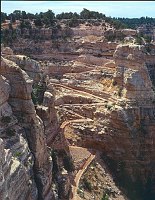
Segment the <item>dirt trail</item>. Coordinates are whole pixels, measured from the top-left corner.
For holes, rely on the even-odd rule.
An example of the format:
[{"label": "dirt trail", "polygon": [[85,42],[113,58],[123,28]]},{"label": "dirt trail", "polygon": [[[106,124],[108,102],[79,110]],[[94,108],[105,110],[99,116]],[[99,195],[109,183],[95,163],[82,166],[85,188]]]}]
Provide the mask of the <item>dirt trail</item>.
[{"label": "dirt trail", "polygon": [[[80,198],[77,194],[77,191],[80,179],[83,174],[89,165],[95,157],[95,155],[91,154],[86,161],[82,167],[78,172],[75,177],[73,181],[74,183],[74,185],[72,185],[72,198],[71,196],[70,200],[80,200]],[[81,122],[87,122],[85,121],[91,122],[89,121],[93,122],[93,120],[88,118],[83,118],[81,119],[71,120],[63,122],[61,126],[60,127],[60,128],[62,131],[63,132],[66,126],[72,123],[76,122],[80,123]],[[70,146],[73,148],[78,148],[76,149],[80,148],[79,149],[82,147]]]},{"label": "dirt trail", "polygon": [[81,118],[83,119],[79,119],[71,120],[63,122],[61,126],[59,127],[62,129],[64,129],[67,125],[72,123],[75,122],[75,123],[78,122],[78,123],[83,122],[87,122],[85,121],[89,122],[93,122],[93,120],[88,118]]},{"label": "dirt trail", "polygon": [[77,193],[77,191],[79,184],[80,179],[83,174],[92,161],[95,157],[95,155],[91,154],[82,167],[78,172],[75,177],[74,180],[75,185],[72,185],[72,194],[73,196],[69,199],[74,200],[79,200],[80,199]]},{"label": "dirt trail", "polygon": [[[77,104],[79,103],[73,104],[75,103],[69,104],[63,104],[63,107],[72,106],[103,106],[106,104],[103,102],[101,103],[88,103],[90,104],[86,103],[82,103],[80,104],[81,103]],[[58,107],[60,106],[56,106],[54,107]],[[105,99],[105,101],[106,101],[106,100]]]},{"label": "dirt trail", "polygon": [[[85,117],[77,113],[72,111],[73,110],[68,110],[68,109],[64,107],[67,112],[71,114],[75,114],[73,115],[81,119],[85,119]],[[63,106],[65,105],[64,103]],[[70,104],[69,103],[69,105],[70,105]]]},{"label": "dirt trail", "polygon": [[[51,81],[51,83],[54,87],[58,87],[63,88],[68,90],[72,90],[74,92],[82,95],[88,97],[94,98],[101,101],[102,102],[97,103],[83,104],[63,104],[63,106],[68,106],[72,105],[79,106],[88,105],[88,106],[92,105],[97,106],[104,105],[105,100],[109,100],[114,103],[115,99],[113,99],[109,93],[105,92],[97,92],[86,89],[79,86],[75,87],[77,86],[66,85],[58,83],[52,83]],[[79,184],[81,177],[95,157],[95,155],[91,153],[89,157],[87,158],[85,162],[81,168],[77,173],[72,183],[72,190],[70,200],[80,200],[82,199],[78,196],[77,192],[79,185]],[[80,119],[76,119],[64,121],[61,125],[60,127],[61,131],[61,133],[64,133],[64,130],[66,126],[71,124],[72,123],[78,123],[89,122],[93,122],[93,120],[89,118],[86,118],[79,114],[75,113]],[[78,149],[78,147],[77,146],[73,146],[73,148]],[[97,71],[96,68],[95,71]],[[72,180],[72,177],[71,178]]]},{"label": "dirt trail", "polygon": [[[98,99],[102,101],[105,101],[105,98],[100,97],[95,95],[90,92],[89,94],[88,92],[81,90],[84,88],[76,88],[75,90],[75,87],[63,85],[63,84],[54,83],[50,83],[56,86],[64,88],[69,90],[73,90],[75,92],[82,94],[86,96],[90,96],[96,99]],[[110,95],[106,93],[105,94],[106,99],[110,97]]]}]

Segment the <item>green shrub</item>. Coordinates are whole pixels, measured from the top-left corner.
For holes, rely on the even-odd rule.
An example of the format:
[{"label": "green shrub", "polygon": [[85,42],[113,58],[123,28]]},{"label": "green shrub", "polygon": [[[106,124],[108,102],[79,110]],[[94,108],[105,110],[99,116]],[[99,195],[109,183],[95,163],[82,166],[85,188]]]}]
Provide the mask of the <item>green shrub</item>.
[{"label": "green shrub", "polygon": [[148,43],[145,47],[147,53],[150,53],[151,51],[151,45],[149,44]]},{"label": "green shrub", "polygon": [[118,96],[121,97],[122,93],[122,91],[119,87],[118,94]]},{"label": "green shrub", "polygon": [[109,110],[114,106],[110,104],[105,104],[105,108],[107,108]]},{"label": "green shrub", "polygon": [[83,189],[82,191],[79,187],[77,190],[77,194],[81,197],[82,197],[83,199],[84,195]]},{"label": "green shrub", "polygon": [[102,198],[101,200],[109,200],[109,195],[105,193]]},{"label": "green shrub", "polygon": [[58,158],[57,151],[53,149],[51,152],[51,154],[53,165],[52,171],[53,177],[53,179],[55,179],[57,174],[59,170],[58,163]]},{"label": "green shrub", "polygon": [[13,129],[9,128],[6,130],[6,134],[9,136],[15,136],[16,131]]},{"label": "green shrub", "polygon": [[142,134],[146,135],[144,134],[147,134],[147,129],[145,127],[144,120],[141,120],[139,126],[139,130]]},{"label": "green shrub", "polygon": [[76,19],[71,18],[68,23],[68,26],[71,27],[77,27],[79,24],[78,20]]},{"label": "green shrub", "polygon": [[111,34],[105,36],[105,38],[109,41],[114,42],[116,38],[116,35],[115,34],[109,35]]},{"label": "green shrub", "polygon": [[117,84],[117,83],[114,79],[112,82],[113,87],[114,86],[118,85]]},{"label": "green shrub", "polygon": [[89,182],[85,177],[83,180],[84,188],[89,191],[92,191],[92,187],[91,182]]},{"label": "green shrub", "polygon": [[150,43],[152,38],[150,37],[152,36],[143,36],[146,42],[146,43]]},{"label": "green shrub", "polygon": [[64,168],[68,171],[70,172],[74,171],[74,167],[73,162],[71,157],[67,155],[65,155],[63,159]]},{"label": "green shrub", "polygon": [[136,38],[136,43],[140,45],[142,45],[143,42],[142,37],[138,36]]},{"label": "green shrub", "polygon": [[1,122],[4,123],[10,123],[11,119],[11,117],[9,116],[4,116],[1,118]]},{"label": "green shrub", "polygon": [[37,84],[35,85],[34,85],[32,90],[31,97],[34,104],[35,105],[40,104],[38,105],[42,104],[44,96],[45,88],[46,87],[42,84]]},{"label": "green shrub", "polygon": [[14,156],[18,158],[19,157],[20,157],[22,153],[17,151],[18,152],[15,152]]}]

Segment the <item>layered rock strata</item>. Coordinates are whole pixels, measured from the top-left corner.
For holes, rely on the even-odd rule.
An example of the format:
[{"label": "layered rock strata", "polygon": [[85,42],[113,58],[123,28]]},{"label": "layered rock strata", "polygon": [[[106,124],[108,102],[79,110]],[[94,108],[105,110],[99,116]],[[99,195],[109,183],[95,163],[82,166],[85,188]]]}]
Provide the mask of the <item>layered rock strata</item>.
[{"label": "layered rock strata", "polygon": [[37,116],[34,106],[31,99],[32,85],[32,81],[26,73],[21,69],[13,62],[6,59],[2,57],[1,62],[0,73],[8,79],[10,84],[10,94],[8,102],[11,106],[14,115],[16,116],[24,130],[25,134],[25,137],[27,140],[29,148],[34,157],[34,163],[33,167],[34,179],[37,187],[38,195],[38,199],[52,199],[53,197],[51,186],[52,184],[52,163],[50,159],[48,150],[46,144],[46,139],[44,133],[44,128],[42,120]]},{"label": "layered rock strata", "polygon": [[[154,103],[155,96],[154,91],[154,65],[153,54],[148,54],[144,46],[130,44],[126,45],[119,45],[116,49],[114,56],[114,61],[109,61],[101,68],[96,69],[96,71],[91,70],[86,73],[82,71],[78,77],[78,73],[64,75],[65,79],[61,79],[58,84],[53,82],[56,96],[55,98],[58,111],[64,126],[63,132],[70,145],[80,146],[98,150],[104,153],[105,162],[109,165],[109,163],[114,176],[116,176],[116,182],[117,182],[127,189],[131,185],[132,191],[135,186],[135,192],[132,194],[126,193],[129,195],[129,199],[141,199],[140,195],[143,194],[145,200],[148,195],[150,199],[154,198],[154,163],[155,159],[154,154],[155,149],[154,143],[155,121],[154,112],[155,108]],[[76,80],[71,82],[71,78],[73,80],[76,76]],[[92,80],[88,80],[90,74]],[[97,74],[101,70],[100,76]]]},{"label": "layered rock strata", "polygon": [[19,124],[17,119],[13,113],[11,107],[8,102],[11,89],[9,82],[4,76],[0,75],[0,91],[1,95],[0,104],[0,139],[0,174],[1,178],[0,185],[0,199],[16,200],[17,199],[25,199],[34,200],[38,198],[38,191],[34,179],[33,166],[34,162],[34,158],[29,148],[25,135],[25,131],[21,125]]}]

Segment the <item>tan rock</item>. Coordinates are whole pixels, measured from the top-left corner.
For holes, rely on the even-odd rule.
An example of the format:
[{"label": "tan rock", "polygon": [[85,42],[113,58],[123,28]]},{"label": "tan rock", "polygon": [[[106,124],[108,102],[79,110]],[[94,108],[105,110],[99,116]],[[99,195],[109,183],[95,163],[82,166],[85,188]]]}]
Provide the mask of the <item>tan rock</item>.
[{"label": "tan rock", "polygon": [[1,52],[3,54],[9,55],[13,55],[13,50],[9,47],[2,47]]},{"label": "tan rock", "polygon": [[[20,121],[20,115],[22,115],[22,125],[24,128],[29,145],[29,147],[34,156],[35,161],[34,164],[34,174],[36,185],[37,185],[39,198],[44,199],[48,198],[51,199],[53,198],[51,187],[52,181],[52,164],[48,153],[44,131],[43,123],[41,119],[36,115],[35,109],[31,99],[32,85],[32,81],[26,73],[21,69],[13,62],[6,59],[2,58],[1,62],[0,73],[8,79],[11,87],[9,102],[13,110],[13,112],[17,117]],[[26,199],[24,196],[19,199]],[[16,169],[17,173],[18,173],[18,168]],[[17,181],[18,185],[20,183]],[[12,185],[10,188],[12,189]]]}]

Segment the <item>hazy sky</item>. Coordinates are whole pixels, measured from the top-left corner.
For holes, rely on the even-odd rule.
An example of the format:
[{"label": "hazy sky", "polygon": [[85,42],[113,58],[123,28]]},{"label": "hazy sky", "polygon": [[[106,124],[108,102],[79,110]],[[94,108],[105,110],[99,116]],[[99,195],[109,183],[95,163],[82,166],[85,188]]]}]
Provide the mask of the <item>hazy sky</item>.
[{"label": "hazy sky", "polygon": [[24,10],[27,12],[35,13],[38,12],[44,12],[50,9],[56,14],[63,12],[77,12],[77,13],[81,12],[83,8],[89,9],[89,10],[101,12],[107,16],[116,17],[129,17],[129,18],[146,16],[151,17],[155,17],[155,2],[153,1],[8,1],[4,0],[6,1],[1,1],[1,11],[3,12],[10,13],[14,11],[15,10]]}]

